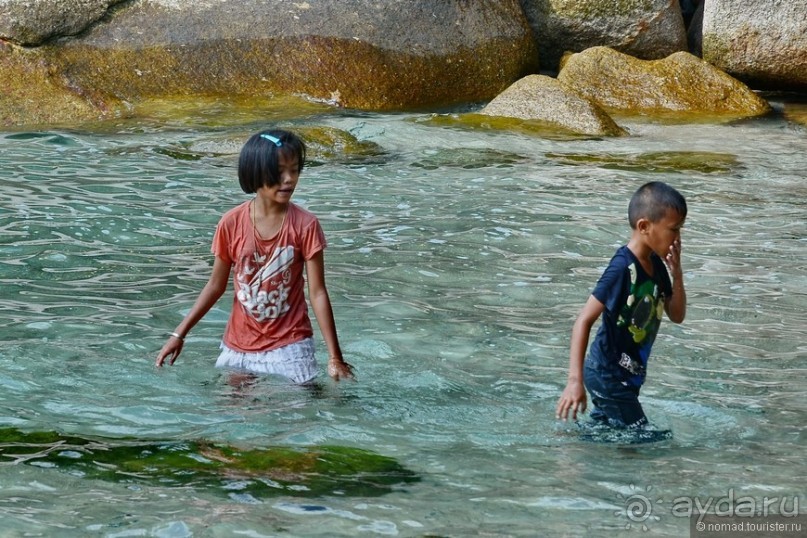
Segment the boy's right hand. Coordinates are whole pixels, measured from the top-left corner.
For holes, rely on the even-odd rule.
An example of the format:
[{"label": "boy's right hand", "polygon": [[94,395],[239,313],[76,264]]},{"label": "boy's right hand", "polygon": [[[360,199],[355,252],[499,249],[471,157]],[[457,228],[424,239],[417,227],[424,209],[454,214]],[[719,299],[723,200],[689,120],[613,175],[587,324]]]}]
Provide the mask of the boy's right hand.
[{"label": "boy's right hand", "polygon": [[572,415],[572,420],[577,420],[578,410],[581,414],[586,410],[587,404],[587,398],[585,389],[581,381],[570,380],[564,390],[557,405],[556,414],[557,419],[567,421],[570,410]]}]

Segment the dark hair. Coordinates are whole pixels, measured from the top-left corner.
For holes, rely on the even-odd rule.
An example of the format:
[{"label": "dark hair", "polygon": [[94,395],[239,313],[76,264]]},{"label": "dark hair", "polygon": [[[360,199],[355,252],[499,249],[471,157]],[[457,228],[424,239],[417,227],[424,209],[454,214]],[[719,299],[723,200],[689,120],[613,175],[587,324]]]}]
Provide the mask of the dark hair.
[{"label": "dark hair", "polygon": [[274,186],[280,183],[279,162],[281,153],[289,157],[296,157],[301,172],[305,164],[306,148],[301,138],[291,132],[283,130],[268,130],[252,135],[242,148],[239,158],[238,169],[239,182],[243,191],[248,194],[254,193],[263,186]]},{"label": "dark hair", "polygon": [[668,209],[675,210],[682,218],[687,216],[687,205],[685,199],[677,190],[663,182],[654,181],[644,184],[634,194],[629,202],[628,214],[630,226],[635,229],[639,219],[645,218],[652,222],[657,222],[663,218]]}]

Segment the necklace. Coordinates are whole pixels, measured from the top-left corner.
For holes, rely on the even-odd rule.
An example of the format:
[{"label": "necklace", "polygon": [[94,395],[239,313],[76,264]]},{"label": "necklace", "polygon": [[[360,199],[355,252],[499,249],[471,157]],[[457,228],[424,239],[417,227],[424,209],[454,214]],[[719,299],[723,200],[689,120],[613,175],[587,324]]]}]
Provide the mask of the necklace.
[{"label": "necklace", "polygon": [[[255,257],[256,261],[261,261],[265,259],[266,253],[262,247],[262,245],[265,241],[257,229],[256,220],[256,215],[255,198],[251,202],[251,210],[253,234],[253,240],[255,248]],[[279,227],[276,232],[272,235],[273,239],[267,250],[271,251],[279,239],[283,228],[288,211],[286,207],[283,213],[283,216]]]}]

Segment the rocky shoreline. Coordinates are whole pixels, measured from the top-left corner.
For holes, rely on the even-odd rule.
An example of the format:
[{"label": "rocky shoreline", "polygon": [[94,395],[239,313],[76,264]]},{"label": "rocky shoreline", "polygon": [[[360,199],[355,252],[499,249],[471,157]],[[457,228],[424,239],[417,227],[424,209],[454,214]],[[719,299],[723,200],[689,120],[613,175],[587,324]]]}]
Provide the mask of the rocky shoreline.
[{"label": "rocky shoreline", "polygon": [[807,0],[771,4],[762,0],[703,0],[688,26],[678,0],[581,0],[565,2],[561,9],[546,0],[415,0],[385,3],[363,0],[116,0],[5,0],[0,3],[0,126],[11,127],[73,124],[136,115],[139,103],[155,99],[268,99],[292,94],[332,106],[372,111],[423,110],[474,103],[488,103],[481,113],[544,122],[575,133],[603,136],[624,134],[611,114],[698,114],[739,117],[767,114],[772,109],[753,90],[783,90],[807,93]]}]

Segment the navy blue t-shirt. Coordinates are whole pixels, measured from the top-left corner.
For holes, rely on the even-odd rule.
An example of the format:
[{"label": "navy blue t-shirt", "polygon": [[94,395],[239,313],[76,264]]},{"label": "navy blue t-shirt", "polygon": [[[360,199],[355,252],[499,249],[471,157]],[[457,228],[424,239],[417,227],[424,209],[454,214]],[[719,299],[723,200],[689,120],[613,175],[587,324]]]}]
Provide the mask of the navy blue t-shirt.
[{"label": "navy blue t-shirt", "polygon": [[640,387],[645,379],[647,362],[663,316],[665,299],[672,295],[672,285],[666,267],[660,257],[655,254],[650,254],[654,273],[652,277],[647,274],[638,260],[626,245],[618,249],[591,294],[605,305],[601,325],[589,350],[589,358],[597,367],[606,369],[633,386]]}]

